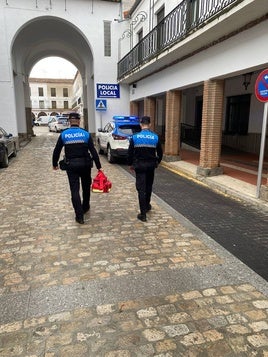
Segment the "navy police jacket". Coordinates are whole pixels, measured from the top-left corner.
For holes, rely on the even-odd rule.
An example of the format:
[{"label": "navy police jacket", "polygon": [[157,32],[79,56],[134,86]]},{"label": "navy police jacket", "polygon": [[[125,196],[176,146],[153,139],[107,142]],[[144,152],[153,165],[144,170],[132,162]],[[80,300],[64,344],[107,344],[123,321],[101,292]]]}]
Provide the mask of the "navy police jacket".
[{"label": "navy police jacket", "polygon": [[130,140],[130,143],[128,151],[128,165],[134,167],[134,169],[144,169],[155,168],[161,162],[163,154],[162,147],[157,134],[148,129],[143,129],[141,132],[134,134]]},{"label": "navy police jacket", "polygon": [[60,135],[56,144],[54,151],[53,150],[52,163],[53,167],[58,166],[59,159],[62,148],[64,147],[65,153],[65,157],[67,161],[71,161],[73,159],[85,158],[86,159],[93,159],[97,168],[97,169],[101,169],[101,164],[90,133],[84,129],[77,126],[71,126],[71,127],[63,131]]}]

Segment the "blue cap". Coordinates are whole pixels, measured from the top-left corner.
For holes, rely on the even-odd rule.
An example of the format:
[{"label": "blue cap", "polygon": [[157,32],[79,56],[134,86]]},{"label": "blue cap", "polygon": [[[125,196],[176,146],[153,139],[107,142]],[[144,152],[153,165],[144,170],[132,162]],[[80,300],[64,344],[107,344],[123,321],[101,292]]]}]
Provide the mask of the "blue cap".
[{"label": "blue cap", "polygon": [[76,119],[80,120],[80,114],[75,112],[71,112],[69,115],[69,120],[72,119]]}]

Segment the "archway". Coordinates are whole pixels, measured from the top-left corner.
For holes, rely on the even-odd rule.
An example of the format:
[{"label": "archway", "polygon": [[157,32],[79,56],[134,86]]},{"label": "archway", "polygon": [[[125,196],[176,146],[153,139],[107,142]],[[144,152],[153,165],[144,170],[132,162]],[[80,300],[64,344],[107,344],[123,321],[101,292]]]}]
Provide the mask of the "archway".
[{"label": "archway", "polygon": [[[85,128],[95,133],[94,108],[93,57],[91,48],[85,36],[72,23],[57,17],[47,16],[43,16],[31,20],[22,27],[17,33],[12,45],[12,61],[14,81],[14,87],[16,102],[17,125],[19,135],[28,137],[32,135],[32,114],[28,79],[32,68],[38,61],[46,57],[51,56],[61,57],[71,62],[77,68],[81,75],[83,83],[84,123]],[[90,122],[87,118],[91,118]]]}]

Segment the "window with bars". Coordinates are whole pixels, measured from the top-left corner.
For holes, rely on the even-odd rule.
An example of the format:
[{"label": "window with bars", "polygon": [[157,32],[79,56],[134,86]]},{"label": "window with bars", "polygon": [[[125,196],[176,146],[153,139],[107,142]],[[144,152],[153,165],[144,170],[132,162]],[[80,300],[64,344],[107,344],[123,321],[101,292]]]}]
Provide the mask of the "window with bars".
[{"label": "window with bars", "polygon": [[51,103],[52,109],[56,109],[56,101],[52,101]]},{"label": "window with bars", "polygon": [[111,56],[111,22],[109,21],[104,21],[104,56],[109,57]]},{"label": "window with bars", "polygon": [[68,109],[69,107],[69,102],[68,101],[64,101],[64,109]]},{"label": "window with bars", "polygon": [[45,107],[44,102],[45,101],[41,100],[39,102],[39,107],[40,109],[44,109]]}]

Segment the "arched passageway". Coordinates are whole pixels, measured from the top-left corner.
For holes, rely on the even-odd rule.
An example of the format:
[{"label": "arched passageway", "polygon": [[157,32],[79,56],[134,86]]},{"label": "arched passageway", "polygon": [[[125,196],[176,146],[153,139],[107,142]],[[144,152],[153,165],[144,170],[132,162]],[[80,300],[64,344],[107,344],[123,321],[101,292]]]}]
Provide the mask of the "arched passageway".
[{"label": "arched passageway", "polygon": [[80,30],[71,23],[60,18],[49,16],[44,16],[33,19],[24,25],[17,33],[12,45],[12,59],[16,108],[18,132],[21,135],[32,136],[32,117],[29,86],[28,79],[33,66],[41,59],[50,56],[56,56],[61,57],[69,61],[76,66],[81,75],[83,83],[84,121],[84,126],[91,131],[95,131],[95,125],[94,120],[88,121],[88,118],[93,118],[94,104],[93,63],[93,56],[90,44]]}]

